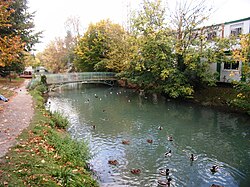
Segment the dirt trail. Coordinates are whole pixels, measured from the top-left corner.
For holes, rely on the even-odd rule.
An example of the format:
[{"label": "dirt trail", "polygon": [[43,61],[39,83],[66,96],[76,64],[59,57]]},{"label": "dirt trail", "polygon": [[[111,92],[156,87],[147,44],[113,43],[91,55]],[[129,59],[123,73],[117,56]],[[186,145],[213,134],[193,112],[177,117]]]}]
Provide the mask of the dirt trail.
[{"label": "dirt trail", "polygon": [[28,84],[29,80],[25,80],[25,81],[21,86],[21,87],[15,90],[17,94],[11,98],[8,102],[4,103],[4,110],[0,112],[0,158],[4,156],[8,151],[11,147],[17,143],[16,139],[18,135],[22,132],[22,130],[28,127],[33,116],[34,112],[32,96],[30,96],[26,89],[26,85]]}]

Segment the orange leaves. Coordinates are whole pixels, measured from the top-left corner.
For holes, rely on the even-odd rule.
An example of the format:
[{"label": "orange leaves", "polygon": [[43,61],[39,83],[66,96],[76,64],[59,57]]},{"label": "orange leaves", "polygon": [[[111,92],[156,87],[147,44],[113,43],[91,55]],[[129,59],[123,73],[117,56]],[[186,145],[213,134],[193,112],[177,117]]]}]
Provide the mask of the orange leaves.
[{"label": "orange leaves", "polygon": [[9,9],[10,3],[11,5],[11,0],[8,0],[4,1],[0,1],[0,27],[8,27],[12,26],[10,25],[8,20],[10,16],[14,11],[13,9]]},{"label": "orange leaves", "polygon": [[[9,65],[13,62],[18,60],[19,56],[20,53],[24,51],[25,42],[24,44],[21,40],[21,37],[17,35],[0,35],[0,66],[4,66]],[[14,10],[9,8],[10,4],[12,1],[10,0],[6,0],[8,1],[0,1],[0,27],[3,28],[8,28],[12,26],[9,21],[9,19]]]},{"label": "orange leaves", "polygon": [[0,37],[0,55],[1,53],[0,60],[0,66],[5,66],[10,64],[13,62],[18,60],[20,53],[24,51],[24,49],[25,43],[22,42],[20,36],[5,36],[4,38]]}]

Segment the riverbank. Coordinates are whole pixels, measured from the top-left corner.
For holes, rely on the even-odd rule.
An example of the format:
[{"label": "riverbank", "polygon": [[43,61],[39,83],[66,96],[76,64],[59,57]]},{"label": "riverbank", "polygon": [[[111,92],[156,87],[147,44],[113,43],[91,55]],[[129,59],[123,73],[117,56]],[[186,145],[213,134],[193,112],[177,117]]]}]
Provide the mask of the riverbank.
[{"label": "riverbank", "polygon": [[190,102],[207,107],[217,109],[221,111],[234,113],[250,116],[247,109],[240,108],[233,104],[233,99],[237,98],[238,92],[234,89],[232,85],[228,84],[223,84],[218,86],[203,88],[205,89],[196,90],[192,99],[188,100],[188,102]]},{"label": "riverbank", "polygon": [[[85,142],[77,142],[71,139],[65,130],[64,131],[66,121],[59,115],[51,115],[44,107],[44,100],[40,92],[45,88],[41,85],[29,93],[32,94],[34,102],[34,115],[30,124],[21,134],[16,140],[19,144],[9,149],[9,152],[5,156],[1,158],[0,171],[0,186],[78,186],[98,186],[97,182],[93,180],[87,169],[87,165],[86,161],[89,157],[88,147]],[[18,114],[16,111],[12,111],[13,114]],[[22,123],[19,119],[19,124]],[[20,107],[24,106],[23,103]]]}]

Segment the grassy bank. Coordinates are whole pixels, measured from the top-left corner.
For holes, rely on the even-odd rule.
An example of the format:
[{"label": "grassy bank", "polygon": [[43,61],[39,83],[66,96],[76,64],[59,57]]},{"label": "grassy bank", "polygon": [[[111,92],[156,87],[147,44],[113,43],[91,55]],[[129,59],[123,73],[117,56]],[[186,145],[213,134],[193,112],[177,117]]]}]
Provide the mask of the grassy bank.
[{"label": "grassy bank", "polygon": [[35,100],[35,114],[30,126],[18,138],[19,143],[9,151],[9,152],[1,162],[0,169],[0,187],[9,186],[19,186],[17,187],[26,186],[82,186],[86,187],[91,186],[98,186],[97,182],[91,178],[91,176],[87,170],[87,165],[86,161],[90,156],[87,144],[84,142],[78,142],[71,139],[65,130],[68,121],[58,114],[50,114],[44,107],[44,99],[40,92],[44,90],[44,86],[40,85],[30,92]]}]

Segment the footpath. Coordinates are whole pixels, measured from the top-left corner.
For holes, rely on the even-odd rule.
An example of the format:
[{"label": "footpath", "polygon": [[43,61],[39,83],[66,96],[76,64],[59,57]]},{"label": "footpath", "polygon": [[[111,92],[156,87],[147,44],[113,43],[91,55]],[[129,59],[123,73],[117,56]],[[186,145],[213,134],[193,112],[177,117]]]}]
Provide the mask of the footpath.
[{"label": "footpath", "polygon": [[4,107],[3,111],[0,111],[0,160],[8,151],[13,146],[17,143],[16,139],[21,132],[26,128],[28,127],[32,118],[34,114],[33,102],[32,97],[28,92],[26,89],[26,85],[28,84],[29,80],[25,80],[23,84],[18,89],[14,90],[16,92],[15,96],[9,98],[8,97],[9,101],[4,103]]}]

